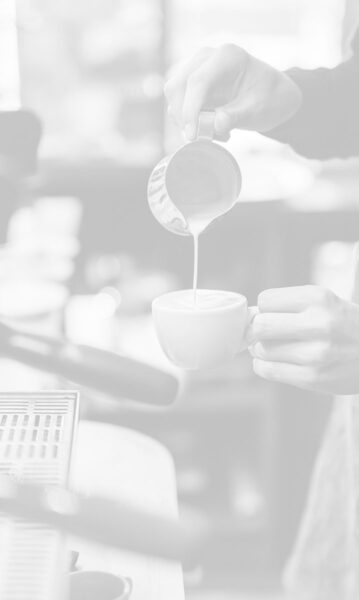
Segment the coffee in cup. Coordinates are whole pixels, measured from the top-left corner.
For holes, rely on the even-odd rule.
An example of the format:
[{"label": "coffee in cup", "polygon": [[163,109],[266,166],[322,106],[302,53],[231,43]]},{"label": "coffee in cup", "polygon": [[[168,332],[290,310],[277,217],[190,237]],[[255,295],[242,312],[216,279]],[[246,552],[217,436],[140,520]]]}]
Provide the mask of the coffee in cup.
[{"label": "coffee in cup", "polygon": [[152,302],[152,312],[157,335],[162,348],[169,359],[176,365],[184,369],[193,370],[217,367],[232,360],[245,346],[245,333],[250,320],[251,312],[248,308],[246,298],[242,295],[229,291],[210,290],[198,289],[196,303],[193,302],[193,289],[170,292],[158,297]]}]

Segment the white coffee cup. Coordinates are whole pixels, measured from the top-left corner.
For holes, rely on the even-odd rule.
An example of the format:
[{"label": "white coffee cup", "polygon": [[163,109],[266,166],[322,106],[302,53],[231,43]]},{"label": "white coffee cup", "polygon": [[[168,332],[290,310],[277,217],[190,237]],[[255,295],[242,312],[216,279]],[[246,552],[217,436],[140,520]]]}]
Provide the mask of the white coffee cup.
[{"label": "white coffee cup", "polygon": [[193,370],[218,367],[232,360],[245,346],[245,334],[252,315],[252,309],[248,309],[247,300],[244,296],[234,292],[214,290],[205,290],[199,289],[196,294],[197,301],[194,305],[193,290],[181,290],[165,294],[156,298],[152,304],[152,313],[158,338],[163,350],[169,359],[176,365],[184,369]]}]

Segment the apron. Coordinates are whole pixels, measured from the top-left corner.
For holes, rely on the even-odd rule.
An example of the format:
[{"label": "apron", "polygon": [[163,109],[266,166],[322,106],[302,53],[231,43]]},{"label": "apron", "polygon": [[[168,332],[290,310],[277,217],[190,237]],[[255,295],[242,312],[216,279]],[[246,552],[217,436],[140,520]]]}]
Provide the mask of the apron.
[{"label": "apron", "polygon": [[[290,600],[359,600],[359,396],[342,396],[336,398],[333,409],[316,463],[313,474],[306,508],[293,553],[285,572],[284,583]],[[354,285],[352,295],[353,301],[359,302],[359,245],[356,252]]]},{"label": "apron", "polygon": [[[335,398],[333,410],[314,469],[306,508],[292,556],[285,571],[284,584],[290,600],[359,600],[359,396],[344,396]],[[359,0],[346,0],[343,22],[343,47],[344,59],[350,55],[350,45],[357,31],[359,19]],[[359,258],[358,245],[355,262],[352,301],[359,303]]]}]

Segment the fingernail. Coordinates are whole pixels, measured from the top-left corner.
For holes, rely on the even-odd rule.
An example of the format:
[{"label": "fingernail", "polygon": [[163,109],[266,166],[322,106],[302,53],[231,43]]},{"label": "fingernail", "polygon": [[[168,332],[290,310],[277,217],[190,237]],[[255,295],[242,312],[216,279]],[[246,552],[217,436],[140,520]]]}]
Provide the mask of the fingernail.
[{"label": "fingernail", "polygon": [[263,377],[263,372],[262,374],[261,367],[262,361],[259,360],[261,359],[254,358],[252,362],[252,364],[253,370],[256,375],[260,377]]},{"label": "fingernail", "polygon": [[194,126],[192,125],[194,124],[187,124],[185,127],[185,135],[188,140],[192,141],[195,139],[196,135],[196,131]]}]

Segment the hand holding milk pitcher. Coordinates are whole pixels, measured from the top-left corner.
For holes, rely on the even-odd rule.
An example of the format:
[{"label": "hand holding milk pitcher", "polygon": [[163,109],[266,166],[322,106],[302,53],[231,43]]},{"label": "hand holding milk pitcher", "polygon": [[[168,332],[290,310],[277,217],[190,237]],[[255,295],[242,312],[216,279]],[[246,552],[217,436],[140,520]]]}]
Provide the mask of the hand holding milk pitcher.
[{"label": "hand holding milk pitcher", "polygon": [[200,114],[197,139],[185,145],[171,156],[162,160],[153,170],[148,185],[148,199],[151,210],[157,220],[168,230],[179,235],[192,236],[194,241],[193,289],[175,291],[156,298],[152,306],[154,322],[160,343],[168,358],[179,367],[190,370],[217,367],[233,359],[245,346],[245,335],[251,316],[256,309],[248,309],[246,297],[234,292],[197,289],[199,236],[212,221],[228,212],[237,202],[241,187],[241,173],[233,156],[221,146],[213,142],[215,112],[204,111]]}]

